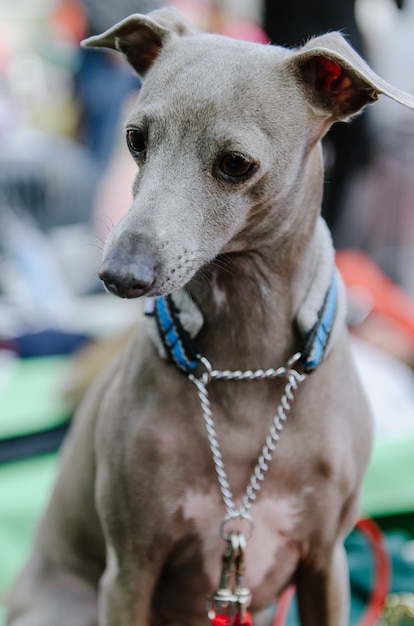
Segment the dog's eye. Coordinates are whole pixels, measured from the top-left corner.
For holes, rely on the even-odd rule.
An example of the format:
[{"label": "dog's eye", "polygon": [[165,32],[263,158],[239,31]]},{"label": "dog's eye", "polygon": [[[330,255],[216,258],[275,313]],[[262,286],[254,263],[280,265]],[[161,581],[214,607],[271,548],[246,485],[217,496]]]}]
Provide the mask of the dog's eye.
[{"label": "dog's eye", "polygon": [[131,153],[135,156],[144,156],[147,148],[146,144],[146,140],[144,134],[141,130],[135,128],[131,128],[126,131],[126,138],[128,147]]},{"label": "dog's eye", "polygon": [[252,171],[254,167],[254,163],[247,159],[243,156],[239,154],[234,153],[230,153],[225,155],[222,159],[220,163],[220,168],[225,175],[232,178],[239,178],[244,177]]}]

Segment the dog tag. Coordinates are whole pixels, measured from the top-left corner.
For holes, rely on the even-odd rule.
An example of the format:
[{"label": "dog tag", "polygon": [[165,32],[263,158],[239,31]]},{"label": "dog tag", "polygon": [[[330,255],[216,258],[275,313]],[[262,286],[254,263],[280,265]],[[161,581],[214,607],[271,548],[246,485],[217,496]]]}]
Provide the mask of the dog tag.
[{"label": "dog tag", "polygon": [[[252,620],[247,608],[250,604],[252,596],[251,591],[244,586],[245,552],[246,540],[244,536],[239,533],[231,533],[226,541],[226,547],[223,554],[222,561],[222,567],[219,587],[216,592],[210,595],[207,600],[207,606],[208,616],[212,623],[212,626],[252,626]],[[236,582],[234,592],[232,590],[232,582]]]},{"label": "dog tag", "polygon": [[252,598],[252,594],[250,589],[244,586],[245,562],[245,557],[246,539],[244,535],[238,533],[238,546],[235,555],[235,565],[236,569],[235,574],[235,579],[236,583],[235,590],[235,594],[237,598],[237,614],[239,626],[248,626],[251,622],[251,617],[247,610],[247,609],[251,602]]},{"label": "dog tag", "polygon": [[208,616],[214,626],[229,626],[233,624],[236,613],[238,599],[231,588],[232,577],[235,557],[232,536],[230,535],[226,541],[226,546],[222,558],[222,566],[220,580],[218,589],[207,598],[207,610]]}]

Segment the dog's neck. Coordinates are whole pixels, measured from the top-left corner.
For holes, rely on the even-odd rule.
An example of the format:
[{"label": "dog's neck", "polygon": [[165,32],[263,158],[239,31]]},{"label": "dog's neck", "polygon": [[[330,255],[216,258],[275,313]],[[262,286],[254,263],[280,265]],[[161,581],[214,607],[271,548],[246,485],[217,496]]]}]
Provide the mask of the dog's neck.
[{"label": "dog's neck", "polygon": [[[208,358],[214,367],[225,369],[254,369],[274,367],[283,364],[302,346],[304,338],[317,322],[331,285],[334,265],[334,253],[329,233],[323,221],[319,220],[307,247],[302,252],[294,270],[284,271],[274,263],[274,253],[266,254],[266,247],[260,252],[240,253],[218,258],[194,278],[185,290],[175,293],[173,298],[180,314],[182,324],[188,333],[195,338],[200,353]],[[333,331],[343,314],[343,295],[340,291]],[[160,338],[153,325],[152,337],[163,355]],[[332,343],[333,336],[329,336],[329,348]]]},{"label": "dog's neck", "polygon": [[244,253],[218,258],[189,284],[189,291],[201,309],[204,319],[204,325],[197,339],[199,349],[206,354],[211,362],[224,369],[251,369],[271,367],[289,357],[290,346],[294,345],[294,330],[291,322],[293,305],[291,291],[286,289],[285,281],[273,275],[265,254],[256,252]]},{"label": "dog's neck", "polygon": [[276,263],[274,250],[266,250],[217,259],[208,269],[204,276],[198,276],[189,286],[191,293],[203,312],[205,323],[197,342],[201,350],[214,352],[211,356],[215,363],[220,360],[220,367],[234,369],[274,367],[283,363],[293,355],[301,346],[303,336],[315,323],[331,280],[334,262],[334,253],[330,236],[324,223],[319,220],[308,246],[294,268],[280,267],[280,260]]}]

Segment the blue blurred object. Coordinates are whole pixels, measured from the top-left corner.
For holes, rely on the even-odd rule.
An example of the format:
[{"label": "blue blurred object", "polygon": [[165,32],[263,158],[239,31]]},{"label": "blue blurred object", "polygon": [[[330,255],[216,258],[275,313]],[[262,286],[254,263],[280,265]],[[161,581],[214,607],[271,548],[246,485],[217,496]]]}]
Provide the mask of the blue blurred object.
[{"label": "blue blurred object", "polygon": [[24,334],[11,340],[9,347],[22,358],[36,357],[58,355],[66,355],[74,352],[88,343],[90,339],[87,335],[67,332],[51,329],[46,329],[41,331]]},{"label": "blue blurred object", "polygon": [[140,83],[138,76],[134,74],[130,67],[120,59],[116,58],[113,53],[88,49],[82,49],[80,53],[79,66],[76,81],[77,95],[82,108],[82,122],[83,140],[88,148],[100,171],[104,170],[112,154],[117,139],[121,134],[119,123],[123,104],[128,95],[139,89]]}]

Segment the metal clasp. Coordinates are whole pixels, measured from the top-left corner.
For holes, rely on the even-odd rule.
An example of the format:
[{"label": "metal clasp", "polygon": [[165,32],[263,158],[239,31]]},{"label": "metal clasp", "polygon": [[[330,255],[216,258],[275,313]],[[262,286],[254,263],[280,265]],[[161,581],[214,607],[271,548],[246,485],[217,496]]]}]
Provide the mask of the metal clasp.
[{"label": "metal clasp", "polygon": [[248,528],[247,533],[243,534],[245,541],[249,540],[253,533],[254,526],[252,517],[248,512],[243,510],[228,512],[224,517],[220,527],[220,533],[223,539],[226,541],[234,534],[241,534],[237,531],[231,531],[228,533],[225,532],[226,526],[232,521],[238,519],[244,520],[248,524]]}]

